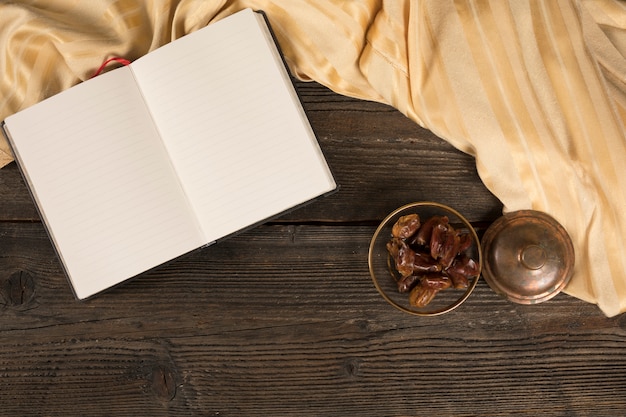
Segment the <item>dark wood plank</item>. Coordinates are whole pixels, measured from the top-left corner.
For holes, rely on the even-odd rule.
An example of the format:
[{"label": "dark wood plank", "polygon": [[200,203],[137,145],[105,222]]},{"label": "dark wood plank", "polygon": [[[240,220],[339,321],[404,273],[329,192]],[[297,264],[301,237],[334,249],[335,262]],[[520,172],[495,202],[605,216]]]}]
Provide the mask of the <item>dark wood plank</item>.
[{"label": "dark wood plank", "polygon": [[492,415],[607,416],[626,409],[626,322],[624,317],[606,318],[593,306],[564,295],[539,306],[519,306],[498,297],[482,281],[465,305],[447,315],[427,319],[405,315],[388,306],[376,292],[368,276],[366,254],[373,225],[266,225],[198,251],[88,301],[75,302],[40,223],[5,223],[1,225],[0,279],[3,304],[0,314],[0,401],[4,415],[78,415],[122,415],[319,416]]},{"label": "dark wood plank", "polygon": [[7,166],[0,169],[0,204],[0,221],[39,221],[38,215],[29,193],[25,185],[20,172],[15,163],[12,163]]},{"label": "dark wood plank", "polygon": [[[501,214],[501,204],[481,183],[472,157],[459,151],[429,131],[420,127],[394,109],[384,104],[352,99],[338,95],[315,83],[298,83],[299,91],[309,118],[341,188],[337,194],[328,198],[323,202],[324,210],[330,210],[331,220],[356,221],[366,221],[379,220],[398,206],[414,201],[430,200],[452,205],[473,221],[492,221]],[[285,218],[289,220],[298,216],[318,217],[319,207],[313,206]]]}]

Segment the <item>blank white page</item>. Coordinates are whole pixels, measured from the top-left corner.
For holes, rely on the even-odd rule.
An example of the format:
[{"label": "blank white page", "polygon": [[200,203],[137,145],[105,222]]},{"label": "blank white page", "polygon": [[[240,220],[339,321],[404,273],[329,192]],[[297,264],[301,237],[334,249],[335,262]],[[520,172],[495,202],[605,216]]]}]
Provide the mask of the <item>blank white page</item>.
[{"label": "blank white page", "polygon": [[244,10],[177,40],[134,62],[132,67],[177,171],[209,241],[213,241],[305,202],[335,188],[335,184],[283,65],[260,14]]},{"label": "blank white page", "polygon": [[201,234],[192,214],[129,69],[121,68],[96,77],[6,119],[6,123],[21,163],[64,264],[77,297],[84,298],[202,245]]}]

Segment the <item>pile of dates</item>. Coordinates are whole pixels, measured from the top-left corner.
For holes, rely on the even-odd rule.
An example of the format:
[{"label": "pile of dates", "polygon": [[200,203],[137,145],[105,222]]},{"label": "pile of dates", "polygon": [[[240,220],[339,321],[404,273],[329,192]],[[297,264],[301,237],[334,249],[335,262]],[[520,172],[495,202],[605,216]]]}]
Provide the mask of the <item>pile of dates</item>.
[{"label": "pile of dates", "polygon": [[465,233],[455,230],[450,224],[447,216],[433,216],[422,223],[418,214],[410,214],[399,218],[392,228],[392,237],[386,246],[389,253],[395,263],[395,267],[400,275],[397,284],[399,292],[409,294],[409,303],[416,307],[424,307],[432,301],[438,292],[449,288],[464,289],[468,287],[470,281],[478,275],[479,271],[476,261],[469,257],[466,252],[472,244],[472,237],[469,233]]}]

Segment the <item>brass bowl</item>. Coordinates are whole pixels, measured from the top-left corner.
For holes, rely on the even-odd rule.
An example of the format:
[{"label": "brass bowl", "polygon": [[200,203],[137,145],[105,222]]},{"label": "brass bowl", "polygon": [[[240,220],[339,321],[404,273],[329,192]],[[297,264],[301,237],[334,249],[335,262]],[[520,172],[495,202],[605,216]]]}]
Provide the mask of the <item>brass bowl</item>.
[{"label": "brass bowl", "polygon": [[[482,270],[482,251],[479,239],[475,230],[466,218],[452,208],[436,202],[415,202],[403,206],[390,213],[380,224],[371,239],[368,256],[369,269],[371,277],[376,288],[383,298],[394,307],[403,312],[418,316],[431,316],[440,315],[451,311],[458,307],[470,296],[477,284]],[[450,224],[455,230],[469,234],[472,242],[470,246],[465,253],[475,261],[478,267],[478,274],[469,281],[469,285],[464,289],[449,288],[438,292],[432,301],[423,307],[416,307],[409,302],[409,294],[399,292],[397,282],[401,276],[395,268],[395,263],[386,246],[392,237],[391,230],[400,217],[413,213],[418,214],[422,223],[434,216],[447,216]]]}]

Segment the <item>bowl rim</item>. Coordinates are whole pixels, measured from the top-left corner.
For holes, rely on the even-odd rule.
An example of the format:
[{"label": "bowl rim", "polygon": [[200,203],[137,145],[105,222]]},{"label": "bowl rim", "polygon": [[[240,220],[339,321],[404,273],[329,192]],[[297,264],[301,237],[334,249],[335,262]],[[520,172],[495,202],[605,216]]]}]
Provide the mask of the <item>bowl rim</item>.
[{"label": "bowl rim", "polygon": [[[447,205],[441,203],[429,201],[419,201],[406,204],[397,208],[390,213],[380,222],[371,239],[368,251],[368,264],[370,275],[375,287],[381,296],[391,305],[397,309],[406,313],[417,316],[437,316],[452,311],[464,303],[474,290],[482,274],[483,262],[483,257],[481,243],[474,227],[462,214],[455,209]],[[398,304],[389,297],[381,287],[375,274],[373,265],[374,249],[375,243],[379,236],[382,230],[389,221],[400,212],[408,209],[420,207],[433,207],[447,211],[454,215],[466,226],[475,242],[476,249],[478,254],[478,267],[479,273],[466,290],[464,294],[458,300],[446,307],[428,312],[412,310]]]}]

